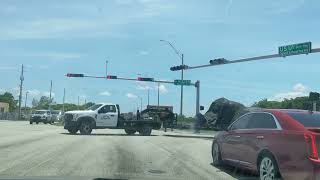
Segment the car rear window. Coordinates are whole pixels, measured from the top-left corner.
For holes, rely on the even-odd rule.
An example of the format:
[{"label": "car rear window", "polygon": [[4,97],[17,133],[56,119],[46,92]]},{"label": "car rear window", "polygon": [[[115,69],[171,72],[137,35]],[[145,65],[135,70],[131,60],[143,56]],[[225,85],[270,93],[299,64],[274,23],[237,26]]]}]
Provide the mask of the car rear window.
[{"label": "car rear window", "polygon": [[320,127],[320,114],[318,113],[286,113],[294,119],[296,120],[306,127]]}]

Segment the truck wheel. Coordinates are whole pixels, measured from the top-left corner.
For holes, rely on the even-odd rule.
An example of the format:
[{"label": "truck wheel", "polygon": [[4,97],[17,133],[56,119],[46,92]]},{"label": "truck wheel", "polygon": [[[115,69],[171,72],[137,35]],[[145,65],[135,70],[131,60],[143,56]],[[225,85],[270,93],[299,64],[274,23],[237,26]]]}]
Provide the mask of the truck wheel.
[{"label": "truck wheel", "polygon": [[45,121],[42,123],[47,124],[47,122]]},{"label": "truck wheel", "polygon": [[36,123],[37,124],[39,124],[38,120]]},{"label": "truck wheel", "polygon": [[31,121],[28,123],[33,124],[33,122]]},{"label": "truck wheel", "polygon": [[89,121],[85,121],[81,123],[80,128],[80,133],[84,135],[88,135],[91,134],[92,130],[92,127],[90,122]]},{"label": "truck wheel", "polygon": [[125,129],[126,134],[131,135],[135,134],[136,130],[129,129]]},{"label": "truck wheel", "polygon": [[68,129],[68,132],[71,134],[76,134],[78,130],[79,129],[74,128],[72,129]]},{"label": "truck wheel", "polygon": [[140,135],[145,136],[150,136],[152,131],[152,127],[148,126],[144,126],[139,132]]}]

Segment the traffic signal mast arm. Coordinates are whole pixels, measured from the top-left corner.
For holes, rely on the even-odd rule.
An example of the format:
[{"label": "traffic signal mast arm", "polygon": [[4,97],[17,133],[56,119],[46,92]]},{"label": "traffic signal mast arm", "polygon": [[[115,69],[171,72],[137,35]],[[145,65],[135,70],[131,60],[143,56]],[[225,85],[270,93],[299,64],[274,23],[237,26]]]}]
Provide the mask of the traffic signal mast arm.
[{"label": "traffic signal mast arm", "polygon": [[[68,77],[73,77],[90,78],[95,78],[108,79],[123,80],[136,81],[140,81],[151,82],[160,83],[175,84],[175,82],[173,81],[157,80],[152,79],[154,78],[146,78],[142,77],[134,78],[125,78],[112,75],[104,76],[94,76],[82,74],[69,73],[65,75]],[[195,85],[195,83],[190,83],[190,85]]]},{"label": "traffic signal mast arm", "polygon": [[[171,67],[170,70],[172,71],[176,71],[184,69],[185,70],[189,70],[194,69],[207,67],[214,66],[222,65],[227,64],[239,63],[243,62],[261,60],[275,58],[286,57],[279,54],[272,54],[270,55],[259,56],[248,58],[244,58],[236,60],[232,60],[232,61],[224,59],[225,58],[220,58],[212,60],[209,61],[209,64],[202,65],[196,66],[187,66],[180,68],[182,67],[177,68],[177,66]],[[316,49],[310,49],[312,50],[308,53],[318,53],[320,52],[320,48],[314,48]],[[291,54],[294,55],[301,55],[299,54]]]}]

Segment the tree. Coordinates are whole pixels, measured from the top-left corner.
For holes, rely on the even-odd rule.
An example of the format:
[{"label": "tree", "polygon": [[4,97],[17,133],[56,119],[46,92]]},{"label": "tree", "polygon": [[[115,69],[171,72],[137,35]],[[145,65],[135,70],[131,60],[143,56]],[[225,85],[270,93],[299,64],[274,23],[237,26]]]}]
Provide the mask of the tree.
[{"label": "tree", "polygon": [[0,95],[0,102],[4,102],[9,104],[9,110],[10,112],[14,111],[17,107],[18,100],[15,100],[13,95],[11,93],[7,92],[4,92],[6,93]]},{"label": "tree", "polygon": [[37,99],[33,98],[32,103],[32,107],[34,108],[38,106],[39,102]]},{"label": "tree", "polygon": [[38,104],[39,105],[35,108],[40,109],[48,109],[49,107],[50,100],[49,97],[45,96],[42,96],[39,101]]},{"label": "tree", "polygon": [[[254,103],[253,107],[268,108],[272,108],[291,109],[297,109],[312,110],[312,100],[311,102],[308,96],[304,96],[306,97],[298,97],[290,99],[284,99],[284,100],[280,102],[276,101],[269,101],[266,99],[264,99],[255,103]],[[320,101],[316,101],[318,105],[320,105]],[[319,106],[317,106],[317,109],[319,109]]]}]

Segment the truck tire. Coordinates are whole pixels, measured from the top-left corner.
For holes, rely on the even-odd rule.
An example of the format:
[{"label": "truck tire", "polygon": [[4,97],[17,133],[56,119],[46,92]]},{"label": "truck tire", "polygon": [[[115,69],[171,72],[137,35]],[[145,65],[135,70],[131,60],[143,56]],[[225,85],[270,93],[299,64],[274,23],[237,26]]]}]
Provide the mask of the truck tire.
[{"label": "truck tire", "polygon": [[89,121],[83,121],[81,124],[79,129],[81,134],[86,135],[87,135],[91,134],[92,130],[92,123]]},{"label": "truck tire", "polygon": [[31,121],[28,123],[33,124],[33,122]]},{"label": "truck tire", "polygon": [[37,122],[36,120],[36,124],[39,124],[38,120]]},{"label": "truck tire", "polygon": [[150,126],[144,126],[139,132],[140,135],[145,136],[150,136],[152,131],[152,127]]},{"label": "truck tire", "polygon": [[129,129],[125,129],[125,131],[127,135],[131,135],[135,134],[136,130]]}]

